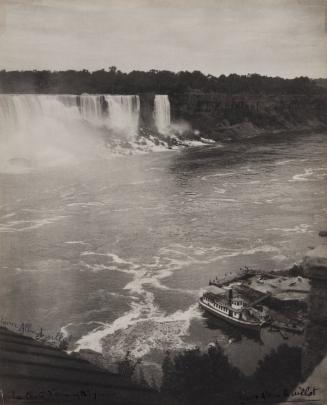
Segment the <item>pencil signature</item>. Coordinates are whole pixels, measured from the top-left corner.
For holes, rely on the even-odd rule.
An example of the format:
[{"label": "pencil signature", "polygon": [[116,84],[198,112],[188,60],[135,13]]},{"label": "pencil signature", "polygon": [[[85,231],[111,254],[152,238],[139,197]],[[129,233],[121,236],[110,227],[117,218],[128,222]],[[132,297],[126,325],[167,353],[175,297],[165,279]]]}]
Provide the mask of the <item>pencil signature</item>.
[{"label": "pencil signature", "polygon": [[319,388],[314,386],[299,386],[293,391],[286,388],[281,388],[279,387],[275,389],[265,390],[258,392],[253,393],[249,393],[244,391],[240,393],[240,399],[242,405],[251,404],[266,404],[271,403],[276,401],[276,400],[290,403],[295,402],[297,403],[310,401],[319,403],[320,400],[317,397]]},{"label": "pencil signature", "polygon": [[73,336],[71,335],[66,336],[63,332],[59,331],[52,333],[41,327],[35,327],[32,323],[28,322],[19,322],[8,320],[2,317],[0,319],[0,326],[5,327],[10,330],[18,333],[32,337],[34,339],[43,341],[53,345],[59,345],[65,342],[67,343],[73,340]]}]

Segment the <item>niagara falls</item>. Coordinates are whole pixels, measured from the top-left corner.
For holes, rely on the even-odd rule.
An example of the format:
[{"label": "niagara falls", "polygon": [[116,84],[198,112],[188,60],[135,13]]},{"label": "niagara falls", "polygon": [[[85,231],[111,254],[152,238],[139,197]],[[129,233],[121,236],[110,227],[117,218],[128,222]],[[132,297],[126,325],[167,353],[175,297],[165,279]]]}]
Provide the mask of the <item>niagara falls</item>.
[{"label": "niagara falls", "polygon": [[327,404],[327,129],[326,0],[227,0],[157,0],[73,0],[1,0],[0,11],[0,405],[154,405],[281,405],[293,402]]},{"label": "niagara falls", "polygon": [[[2,164],[3,170],[10,170],[10,166],[18,166],[28,168],[42,164],[47,166],[86,158],[89,156],[110,155],[110,151],[127,145],[135,151],[144,149],[139,142],[137,146],[140,112],[140,99],[138,95],[95,95],[83,94],[79,96],[75,95],[41,95],[35,94],[7,95],[1,94],[0,99],[0,143],[2,147]],[[153,109],[153,117],[156,131],[166,135],[170,124],[170,108],[168,95],[155,95]],[[156,145],[148,138],[149,148]],[[104,152],[105,145],[108,150]]]}]

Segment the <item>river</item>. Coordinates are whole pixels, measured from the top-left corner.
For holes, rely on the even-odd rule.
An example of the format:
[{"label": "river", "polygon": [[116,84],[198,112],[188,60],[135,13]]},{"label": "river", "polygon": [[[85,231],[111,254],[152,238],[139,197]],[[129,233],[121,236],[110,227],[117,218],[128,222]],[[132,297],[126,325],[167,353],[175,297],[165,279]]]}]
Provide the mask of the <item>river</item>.
[{"label": "river", "polygon": [[[272,135],[234,142],[123,157],[87,159],[25,171],[0,173],[0,251],[1,259],[0,290],[1,316],[3,320],[26,322],[50,331],[62,331],[73,336],[71,346],[75,350],[86,348],[103,352],[109,362],[114,362],[128,350],[156,368],[163,352],[199,345],[202,349],[215,340],[220,343],[233,363],[247,373],[253,372],[258,361],[273,348],[284,342],[280,335],[263,331],[260,339],[243,334],[231,327],[202,313],[196,301],[212,277],[238,272],[243,265],[264,270],[287,268],[300,261],[306,250],[318,242],[318,231],[327,227],[326,213],[327,139],[324,133]],[[299,344],[302,338],[293,336],[286,343]]]}]

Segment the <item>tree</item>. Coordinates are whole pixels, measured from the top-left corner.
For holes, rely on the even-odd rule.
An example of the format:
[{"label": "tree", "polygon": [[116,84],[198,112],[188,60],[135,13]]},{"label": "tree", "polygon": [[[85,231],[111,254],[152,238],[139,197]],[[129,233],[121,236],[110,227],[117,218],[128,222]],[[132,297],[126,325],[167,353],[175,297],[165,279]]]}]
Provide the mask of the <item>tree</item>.
[{"label": "tree", "polygon": [[166,354],[162,364],[163,375],[161,389],[162,394],[168,395],[184,405],[200,405],[204,403],[208,405],[228,405],[240,403],[242,398],[263,398],[269,390],[272,394],[269,399],[269,404],[276,404],[280,402],[278,394],[286,396],[297,386],[301,378],[301,350],[295,347],[281,346],[269,354],[259,363],[256,371],[251,377],[247,377],[229,363],[228,359],[218,344],[212,344],[204,354],[197,348],[186,350],[173,356],[169,353]]},{"label": "tree", "polygon": [[162,369],[163,373],[162,392],[168,394],[177,399],[183,404],[187,404],[194,405],[203,403],[210,404],[229,404],[233,403],[237,400],[240,387],[241,387],[241,374],[235,367],[231,366],[226,356],[218,345],[217,344],[210,346],[207,352],[203,353],[198,348],[190,349],[178,354],[172,359],[168,353],[163,362]]},{"label": "tree", "polygon": [[118,363],[118,373],[124,376],[129,380],[132,381],[133,376],[136,368],[140,363],[141,361],[140,359],[136,359],[132,356],[130,351],[127,351],[125,356],[124,359],[119,362]]},{"label": "tree", "polygon": [[280,345],[277,350],[274,350],[261,361],[259,363],[255,373],[252,378],[254,390],[266,390],[275,391],[280,388],[290,391],[294,389],[301,379],[301,349],[298,347],[290,347],[286,345]]}]

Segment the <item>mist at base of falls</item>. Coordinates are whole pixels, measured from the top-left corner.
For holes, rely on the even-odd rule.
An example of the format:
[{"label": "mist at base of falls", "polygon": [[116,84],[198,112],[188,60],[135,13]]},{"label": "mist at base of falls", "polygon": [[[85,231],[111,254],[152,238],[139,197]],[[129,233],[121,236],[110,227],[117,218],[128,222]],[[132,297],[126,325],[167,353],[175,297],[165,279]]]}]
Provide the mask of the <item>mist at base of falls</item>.
[{"label": "mist at base of falls", "polygon": [[[100,157],[107,158],[114,154],[129,154],[136,150],[148,150],[159,143],[152,143],[151,137],[139,140],[139,132],[140,100],[138,95],[94,95],[84,94],[80,96],[72,95],[58,95],[2,94],[0,98],[0,171],[14,171],[18,172],[40,167],[48,167],[79,162]],[[159,132],[170,123],[170,110],[168,96],[155,96],[154,114],[155,122]]]},{"label": "mist at base of falls", "polygon": [[90,154],[94,154],[100,145],[100,138],[94,133],[90,136],[87,123],[82,118],[74,96],[0,95],[0,136],[1,150],[0,154],[2,170],[11,169],[21,170],[39,167],[58,165],[73,162],[79,159],[87,158]]}]

